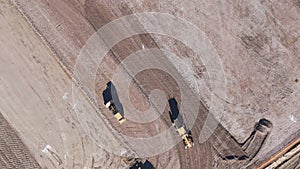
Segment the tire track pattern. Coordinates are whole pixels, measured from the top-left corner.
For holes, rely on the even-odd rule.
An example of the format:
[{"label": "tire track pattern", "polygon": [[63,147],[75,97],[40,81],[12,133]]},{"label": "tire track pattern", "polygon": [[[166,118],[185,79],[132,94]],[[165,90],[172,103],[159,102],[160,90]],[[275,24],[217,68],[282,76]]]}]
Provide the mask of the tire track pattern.
[{"label": "tire track pattern", "polygon": [[19,137],[16,132],[9,124],[0,112],[0,168],[7,169],[23,168],[30,169],[37,168],[41,168],[22,141]]}]

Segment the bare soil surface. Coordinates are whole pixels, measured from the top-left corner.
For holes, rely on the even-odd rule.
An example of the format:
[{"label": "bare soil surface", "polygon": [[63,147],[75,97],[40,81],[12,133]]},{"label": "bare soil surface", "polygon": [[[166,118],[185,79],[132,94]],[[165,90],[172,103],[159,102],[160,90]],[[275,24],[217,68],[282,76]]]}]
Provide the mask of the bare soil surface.
[{"label": "bare soil surface", "polygon": [[[71,80],[54,58],[53,53],[47,48],[28,23],[13,4],[8,2],[1,2],[1,11],[0,22],[1,28],[0,45],[2,50],[0,52],[1,59],[0,74],[0,111],[3,116],[1,119],[1,150],[4,154],[1,155],[2,168],[42,168],[121,168],[127,166],[120,157],[108,153],[94,144],[86,135],[78,122],[71,98]],[[81,98],[86,110],[90,112],[96,111],[82,93]],[[105,126],[103,123],[103,136],[112,138],[116,137],[109,132],[105,134]],[[111,143],[115,143],[112,139]],[[2,159],[6,157],[10,159]]]},{"label": "bare soil surface", "polygon": [[[287,145],[294,138],[299,137],[299,97],[299,72],[300,21],[299,14],[300,10],[298,1],[251,1],[251,2],[240,0],[228,2],[211,1],[208,3],[204,1],[171,1],[155,2],[147,0],[138,1],[132,0],[127,0],[133,12],[165,12],[186,19],[204,31],[218,51],[223,64],[226,77],[226,99],[227,106],[221,122],[224,127],[236,138],[238,142],[244,142],[251,132],[255,123],[261,118],[265,118],[269,120],[273,123],[273,129],[268,139],[253,161],[258,162],[275,154],[283,145]],[[186,57],[194,63],[200,57],[194,55],[188,50],[183,50],[180,43],[178,43],[174,40],[163,37],[156,37],[155,40],[161,48],[165,48],[181,56]],[[209,100],[206,96],[208,91],[203,90],[201,95],[204,100]],[[192,64],[195,72],[199,72],[196,64]]]},{"label": "bare soil surface", "polygon": [[[191,100],[202,99],[197,117],[186,115],[185,117],[188,122],[194,119],[195,123],[191,128],[195,141],[195,146],[191,149],[185,150],[182,142],[164,153],[147,158],[156,168],[240,168],[252,163],[253,167],[258,165],[278,151],[292,139],[299,136],[299,91],[299,15],[300,8],[297,1],[288,2],[282,1],[250,1],[221,2],[213,1],[208,2],[190,1],[169,1],[157,2],[145,0],[140,1],[128,0],[124,2],[87,0],[38,1],[14,0],[18,10],[10,3],[4,3],[1,22],[2,28],[1,44],[4,48],[1,55],[9,55],[14,57],[2,58],[1,75],[2,98],[0,110],[9,123],[18,131],[25,144],[42,167],[51,168],[121,168],[127,165],[125,159],[107,152],[96,145],[100,140],[92,140],[87,136],[111,138],[110,144],[122,151],[131,152],[134,145],[130,145],[120,135],[132,137],[153,137],[171,127],[168,104],[162,112],[152,112],[162,115],[155,120],[148,123],[139,123],[129,119],[121,126],[103,104],[102,92],[120,64],[128,55],[146,48],[163,48],[173,52],[183,60],[184,64],[173,63],[163,56],[158,64],[168,68],[181,75],[184,93],[179,90],[178,83],[166,73],[152,69],[140,72],[130,86],[130,100],[138,110],[147,110],[152,103],[149,99],[154,88],[163,91],[167,100],[174,97],[181,105],[181,95],[188,95]],[[226,77],[226,97],[221,99],[227,104],[222,120],[211,137],[204,144],[199,144],[198,139],[208,112],[210,91],[200,87],[202,81],[208,82],[210,78],[200,57],[180,42],[168,37],[150,34],[133,36],[122,41],[113,47],[97,70],[96,75],[94,83],[83,86],[82,90],[75,88],[83,105],[80,109],[95,115],[93,119],[78,119],[75,112],[76,106],[70,97],[72,88],[72,76],[79,52],[90,36],[106,24],[122,16],[138,12],[166,12],[185,19],[197,26],[207,35],[220,57]],[[240,145],[250,135],[254,125],[260,118],[266,118],[273,123],[272,131],[263,144],[262,148],[251,162],[243,160],[224,160],[224,157],[248,155]],[[196,91],[189,81],[194,77],[200,90]],[[188,67],[191,73],[187,75],[180,70],[180,66]],[[132,67],[147,63],[145,59],[132,63]],[[83,121],[93,127],[89,131],[79,123]],[[126,112],[128,117],[141,117],[144,115]],[[170,142],[176,140],[176,135],[172,135]],[[149,25],[139,25],[147,30]],[[85,76],[84,71],[79,71],[79,75]],[[145,150],[152,145],[143,145]],[[288,14],[284,16],[285,10],[289,10]],[[131,78],[129,73],[124,79]],[[187,107],[194,107],[190,102]],[[27,19],[27,23],[19,12]]]},{"label": "bare soil surface", "polygon": [[[213,164],[211,155],[213,150],[211,146],[212,144],[224,157],[228,154],[237,154],[237,156],[242,156],[243,152],[241,148],[223,127],[220,124],[216,131],[213,135],[210,141],[202,145],[197,144],[194,149],[185,151],[182,145],[178,144],[178,150],[172,150],[168,153],[179,153],[179,155],[168,155],[173,158],[180,157],[180,167],[185,168],[196,168],[200,166],[211,168]],[[51,3],[47,4],[45,8],[52,10],[61,10],[57,8],[68,9],[72,8],[86,17],[72,15],[69,19],[76,21],[80,20],[89,24],[82,24],[91,26],[96,30],[113,19],[131,13],[130,9],[124,4],[114,3],[112,2],[102,3],[91,1],[87,1],[84,5],[86,11],[80,11],[81,8],[73,4],[60,2],[59,4]],[[19,2],[21,7],[29,18],[54,49],[58,55],[59,59],[66,68],[72,67],[72,63],[75,59],[77,55],[68,55],[71,52],[76,53],[81,49],[75,45],[68,47],[71,43],[76,44],[72,36],[67,47],[67,51],[60,45],[63,45],[47,39],[50,38],[68,36],[70,31],[71,32],[77,31],[77,26],[66,29],[62,29],[63,35],[54,28],[52,32],[50,27],[44,27],[44,24],[48,24],[49,26],[57,24],[56,18],[62,19],[63,16],[57,17],[53,16],[53,22],[49,23],[41,23],[45,20],[34,17],[37,15],[42,16],[49,15],[49,13],[43,13],[45,11],[40,9],[44,4],[35,3],[29,6],[29,3],[25,3]],[[105,72],[112,72],[119,62],[125,58],[128,54],[132,53],[141,48],[141,41],[147,47],[157,47],[152,38],[146,35],[131,38],[116,45],[108,55],[108,58],[114,59],[114,65],[109,65],[107,68],[111,70]],[[145,124],[127,123],[127,125],[120,126],[116,120],[111,116],[110,112],[104,110],[102,105],[98,105],[106,118],[110,120],[115,129],[123,132],[127,135],[134,132],[136,136],[141,136],[141,134],[154,135],[152,133],[156,131],[151,123]],[[175,91],[173,90],[177,88],[169,81],[162,81],[159,77],[155,75],[155,71],[149,71],[149,73],[145,72],[139,77],[147,77],[150,82],[149,88],[143,86],[142,90],[147,91],[157,86],[161,86],[166,95],[170,97],[178,97]],[[195,127],[191,129],[197,139],[207,113],[203,105],[200,109],[200,116],[197,118]],[[100,93],[104,90],[105,86],[104,82],[108,82],[110,79],[107,74],[100,72],[104,69],[99,69],[98,75],[103,74],[107,76],[99,76],[96,82],[96,91],[101,97]],[[158,157],[153,158],[152,163],[157,163],[155,160],[159,159],[159,168],[164,168],[168,166],[177,166],[167,161],[162,161],[164,153]],[[164,121],[170,121],[166,110],[159,121],[158,125],[164,127]],[[146,98],[139,95],[134,95],[137,100],[141,101]],[[31,13],[32,9],[36,7],[41,13]],[[170,65],[169,61],[160,60],[166,65]],[[66,22],[58,24],[59,26],[63,26]],[[59,15],[58,11],[52,15]],[[72,72],[72,68],[71,68],[66,71]],[[65,59],[66,54],[67,56],[70,59]],[[139,84],[141,80],[137,77]],[[66,9],[62,11],[67,13]],[[100,97],[100,104],[102,102]]]}]

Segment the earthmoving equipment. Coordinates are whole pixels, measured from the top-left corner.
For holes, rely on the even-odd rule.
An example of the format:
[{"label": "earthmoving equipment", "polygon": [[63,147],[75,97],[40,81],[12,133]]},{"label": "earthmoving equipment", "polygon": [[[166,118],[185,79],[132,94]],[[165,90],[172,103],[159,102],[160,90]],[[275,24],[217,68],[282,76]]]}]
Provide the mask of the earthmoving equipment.
[{"label": "earthmoving equipment", "polygon": [[121,125],[125,120],[126,122],[126,120],[117,109],[114,103],[112,102],[114,101],[107,101],[109,102],[105,103],[106,108],[108,108],[114,115],[118,120]]},{"label": "earthmoving equipment", "polygon": [[185,124],[180,123],[176,118],[173,122],[173,126],[174,126],[177,132],[182,139],[185,146],[185,149],[190,148],[193,146],[194,146],[194,142],[190,131],[185,125]]}]

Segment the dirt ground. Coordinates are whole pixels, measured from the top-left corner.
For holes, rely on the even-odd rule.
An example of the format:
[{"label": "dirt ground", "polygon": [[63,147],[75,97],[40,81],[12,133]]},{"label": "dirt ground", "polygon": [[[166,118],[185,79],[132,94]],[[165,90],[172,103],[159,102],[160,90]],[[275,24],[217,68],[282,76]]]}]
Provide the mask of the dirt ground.
[{"label": "dirt ground", "polygon": [[[1,94],[0,111],[15,130],[42,168],[126,168],[125,158],[111,154],[97,145],[109,138],[108,146],[112,145],[118,149],[132,152],[132,146],[126,142],[126,138],[121,138],[120,133],[133,137],[149,137],[165,131],[171,125],[168,115],[169,108],[165,108],[161,117],[152,122],[140,124],[133,121],[120,125],[102,103],[102,93],[108,81],[112,80],[113,73],[122,60],[132,53],[145,48],[163,48],[173,52],[182,59],[182,63],[172,63],[167,59],[160,59],[160,64],[175,70],[181,74],[186,93],[179,93],[177,83],[166,74],[152,70],[139,73],[130,87],[131,100],[139,110],[146,110],[151,103],[148,98],[154,88],[164,91],[167,99],[174,97],[181,103],[180,96],[185,94],[190,96],[191,101],[200,97],[205,105],[200,104],[199,116],[194,117],[196,122],[191,129],[196,141],[193,150],[185,150],[181,143],[162,154],[147,158],[156,168],[212,168],[229,167],[234,168],[249,165],[254,168],[273,155],[299,135],[299,82],[299,45],[300,9],[298,1],[236,1],[232,2],[166,1],[154,2],[146,0],[139,1],[129,0],[124,2],[88,0],[68,1],[38,1],[16,0],[1,3],[1,45],[3,49],[0,56],[11,56],[2,57],[0,83]],[[102,26],[122,16],[141,12],[162,12],[186,19],[204,32],[215,48],[223,65],[226,81],[226,97],[222,98],[226,106],[221,122],[210,139],[201,145],[197,141],[208,112],[210,91],[200,87],[203,81],[208,81],[209,77],[200,56],[196,54],[181,43],[171,38],[152,34],[135,36],[122,41],[118,44],[105,56],[105,60],[96,73],[95,89],[96,97],[91,94],[93,84],[88,83],[90,79],[86,78],[86,85],[83,89],[73,88],[82,106],[80,107],[72,102],[72,75],[79,52],[90,36]],[[258,153],[252,161],[224,161],[220,156],[236,155],[241,156],[245,153],[240,146],[252,132],[255,123],[263,117],[272,122],[273,128]],[[190,78],[196,79],[196,85],[201,89],[197,91],[189,82]],[[187,76],[184,71],[180,71],[181,65],[188,67],[190,72]],[[140,24],[145,30],[150,29],[152,25]],[[79,76],[88,77],[88,72],[79,72]],[[187,121],[191,121],[193,116],[185,115]],[[132,112],[128,117],[141,117]],[[147,61],[139,61],[134,64],[141,65]],[[91,130],[87,130],[88,126],[93,126]],[[79,110],[85,113],[76,114]]]},{"label": "dirt ground", "polygon": [[8,123],[1,113],[0,118],[0,140],[1,153],[0,156],[0,164],[1,168],[41,168],[35,159],[35,158],[32,157],[31,153],[27,148],[22,141],[18,136],[16,132]]},{"label": "dirt ground", "polygon": [[[269,119],[273,124],[273,128],[270,136],[254,160],[255,161],[271,155],[294,138],[299,137],[299,98],[299,66],[300,62],[299,57],[299,48],[300,44],[299,37],[300,20],[299,15],[300,10],[298,1],[243,1],[226,2],[210,1],[210,3],[195,1],[166,1],[158,3],[146,0],[142,1],[133,1],[129,0],[128,2],[134,12],[145,12],[145,11],[170,13],[174,15],[188,20],[204,31],[217,49],[223,63],[227,82],[227,93],[225,98],[227,105],[221,123],[239,142],[243,142],[248,136],[256,121],[261,118]],[[184,52],[176,50],[176,45],[180,46],[172,40],[159,37],[156,40],[162,48],[166,48],[179,54]],[[194,69],[196,72],[196,66],[194,65]]]},{"label": "dirt ground", "polygon": [[[82,129],[72,108],[73,104],[70,96],[72,83],[70,77],[62,70],[60,66],[54,58],[52,53],[43,43],[13,4],[8,2],[1,2],[1,49],[0,84],[1,97],[0,104],[0,111],[8,122],[16,131],[19,136],[33,156],[42,168],[83,168],[87,167],[114,168],[121,168],[126,166],[123,162],[120,157],[113,156],[97,146],[86,136]],[[18,159],[21,154],[25,155],[26,149],[23,149],[22,144],[14,146],[13,152],[22,152],[16,155]],[[87,99],[82,99],[83,102],[86,107],[86,111],[96,111]],[[17,141],[15,140],[8,141],[9,145]],[[18,164],[14,164],[15,168],[19,168]],[[34,168],[34,165],[25,167]],[[5,130],[10,130],[9,125]],[[111,134],[106,136],[113,138]],[[16,138],[12,134],[12,139]],[[10,157],[8,153],[6,156]]]}]

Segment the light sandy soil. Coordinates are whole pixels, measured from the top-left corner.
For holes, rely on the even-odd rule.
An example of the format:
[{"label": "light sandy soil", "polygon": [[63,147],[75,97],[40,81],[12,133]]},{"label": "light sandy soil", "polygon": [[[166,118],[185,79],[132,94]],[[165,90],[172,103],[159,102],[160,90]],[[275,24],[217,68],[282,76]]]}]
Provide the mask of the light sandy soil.
[{"label": "light sandy soil", "polygon": [[[1,2],[0,30],[1,54],[0,79],[0,111],[10,124],[17,132],[21,139],[31,152],[42,168],[90,168],[94,167],[107,168],[121,168],[126,166],[123,162],[120,157],[113,156],[97,146],[86,136],[81,127],[72,108],[73,104],[70,97],[72,81],[63,70],[54,58],[52,53],[43,43],[23,17],[12,3]],[[82,102],[85,106],[85,110],[92,112],[96,110],[81,93]],[[114,137],[110,132],[106,133],[102,131],[104,137]],[[106,127],[103,123],[104,131]]]}]

